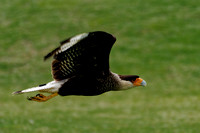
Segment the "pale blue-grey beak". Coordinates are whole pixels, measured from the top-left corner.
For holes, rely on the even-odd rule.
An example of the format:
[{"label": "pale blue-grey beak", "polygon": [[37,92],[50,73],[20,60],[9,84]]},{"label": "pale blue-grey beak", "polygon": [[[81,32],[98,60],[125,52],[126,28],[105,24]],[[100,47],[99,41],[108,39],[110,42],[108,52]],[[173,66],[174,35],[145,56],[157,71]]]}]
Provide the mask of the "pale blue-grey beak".
[{"label": "pale blue-grey beak", "polygon": [[147,84],[145,80],[144,79],[141,83],[141,86],[146,86]]}]

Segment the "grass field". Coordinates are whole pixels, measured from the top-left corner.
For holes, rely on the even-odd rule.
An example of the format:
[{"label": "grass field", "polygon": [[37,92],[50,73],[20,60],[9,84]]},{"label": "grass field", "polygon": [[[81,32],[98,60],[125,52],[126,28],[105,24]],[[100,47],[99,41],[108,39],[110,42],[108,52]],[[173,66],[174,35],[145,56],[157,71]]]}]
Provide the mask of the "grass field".
[{"label": "grass field", "polygon": [[[198,133],[200,130],[200,81],[200,7],[199,9],[200,1],[192,0],[150,0],[146,1],[134,0],[83,0],[85,1],[77,0],[34,0],[30,1],[20,0],[1,0],[0,9],[0,120],[0,133],[26,133],[30,132],[49,133]],[[147,81],[147,87],[141,87],[121,92],[109,92],[99,96],[91,97],[74,96],[64,97],[57,97],[45,103],[37,103],[26,100],[26,97],[35,95],[37,93],[15,96],[10,95],[12,92],[34,86],[51,81],[50,69],[51,59],[43,63],[43,56],[54,48],[58,46],[59,42],[73,35],[85,32],[101,30],[114,34],[117,38],[117,41],[113,48],[111,53],[110,64],[112,71],[121,74],[137,74]]]}]

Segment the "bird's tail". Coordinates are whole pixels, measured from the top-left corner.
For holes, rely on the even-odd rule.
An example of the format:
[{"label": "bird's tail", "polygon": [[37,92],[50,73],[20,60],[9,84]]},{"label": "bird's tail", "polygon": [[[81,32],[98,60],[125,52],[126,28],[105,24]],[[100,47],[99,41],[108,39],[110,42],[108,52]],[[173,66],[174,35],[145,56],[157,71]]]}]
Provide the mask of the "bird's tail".
[{"label": "bird's tail", "polygon": [[14,92],[11,94],[21,94],[29,92],[39,91],[47,89],[48,89],[52,88],[50,86],[46,86],[46,84],[41,84],[43,85],[40,85],[36,87],[29,88],[24,90]]},{"label": "bird's tail", "polygon": [[58,90],[61,86],[63,84],[68,80],[66,78],[65,80],[57,81],[53,81],[46,84],[43,84],[36,87],[30,88],[24,90],[13,92],[13,94],[23,94],[24,93],[37,91],[46,92],[53,93],[58,92]]}]

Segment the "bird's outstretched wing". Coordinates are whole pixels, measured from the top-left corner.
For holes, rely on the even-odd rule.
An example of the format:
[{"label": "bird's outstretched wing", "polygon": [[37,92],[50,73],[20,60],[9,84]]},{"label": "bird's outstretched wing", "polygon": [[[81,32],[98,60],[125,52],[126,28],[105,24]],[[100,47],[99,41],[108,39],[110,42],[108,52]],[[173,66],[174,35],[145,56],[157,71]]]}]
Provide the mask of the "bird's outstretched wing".
[{"label": "bird's outstretched wing", "polygon": [[45,60],[53,55],[54,59],[52,63],[52,74],[54,79],[57,80],[61,80],[72,77],[78,75],[92,74],[99,75],[103,75],[108,73],[109,71],[109,57],[110,51],[113,45],[116,40],[111,34],[105,32],[99,31],[94,32],[84,33],[70,38],[64,41],[62,41],[60,47],[57,48],[48,54],[44,57],[44,61]]}]

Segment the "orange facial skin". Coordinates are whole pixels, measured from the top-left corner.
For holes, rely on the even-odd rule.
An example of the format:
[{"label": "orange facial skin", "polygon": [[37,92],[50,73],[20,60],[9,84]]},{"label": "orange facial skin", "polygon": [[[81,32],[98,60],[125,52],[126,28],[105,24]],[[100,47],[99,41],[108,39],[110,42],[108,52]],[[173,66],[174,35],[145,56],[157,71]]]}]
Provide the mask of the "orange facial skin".
[{"label": "orange facial skin", "polygon": [[134,86],[141,86],[141,84],[143,80],[142,78],[136,78],[136,79],[133,83]]}]

